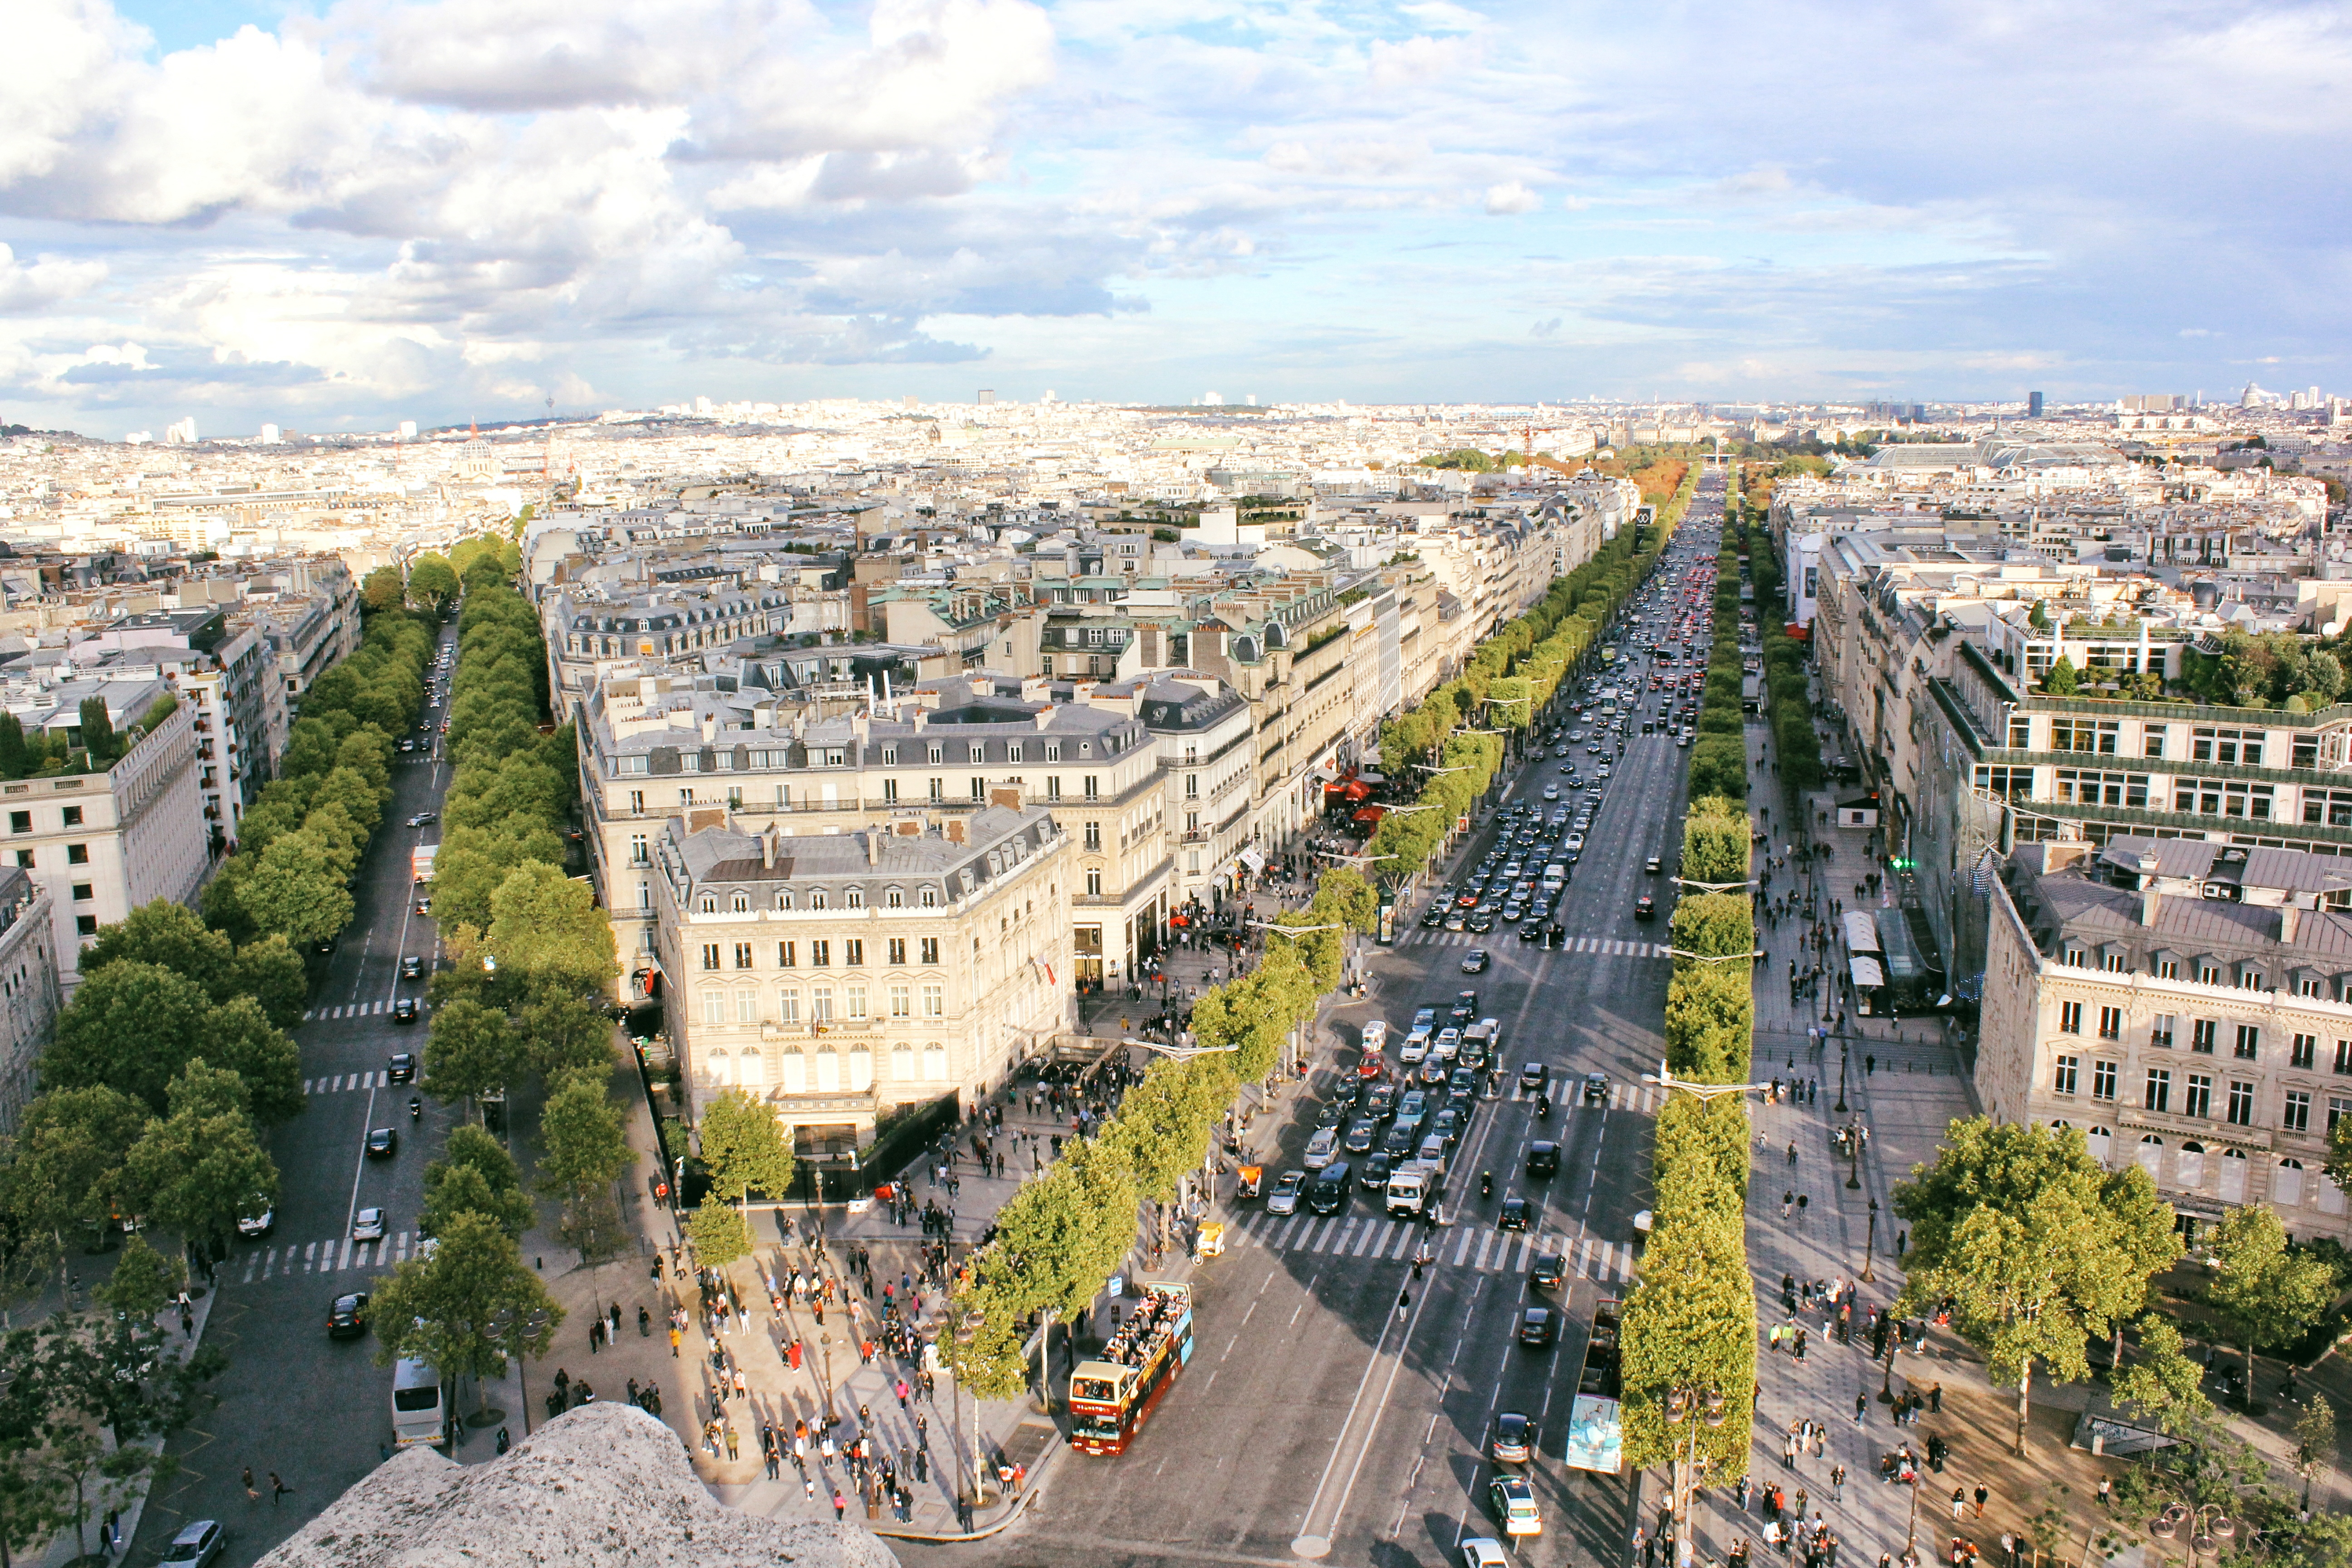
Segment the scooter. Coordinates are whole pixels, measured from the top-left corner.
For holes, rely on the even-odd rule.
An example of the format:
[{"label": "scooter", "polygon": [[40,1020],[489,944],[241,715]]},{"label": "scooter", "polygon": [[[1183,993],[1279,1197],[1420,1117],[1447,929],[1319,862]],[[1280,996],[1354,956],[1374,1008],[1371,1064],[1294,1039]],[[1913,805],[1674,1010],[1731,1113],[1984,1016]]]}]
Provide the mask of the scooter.
[{"label": "scooter", "polygon": [[1480,1182],[1481,1198],[1491,1198],[1493,1188],[1493,1178],[1490,1173],[1482,1173]]},{"label": "scooter", "polygon": [[421,1121],[422,1107],[420,1099],[416,1097],[412,1097],[407,1104],[413,1121]]},{"label": "scooter", "polygon": [[1539,1121],[1548,1121],[1551,1111],[1551,1101],[1548,1095],[1538,1097],[1537,1103],[1537,1113]]}]

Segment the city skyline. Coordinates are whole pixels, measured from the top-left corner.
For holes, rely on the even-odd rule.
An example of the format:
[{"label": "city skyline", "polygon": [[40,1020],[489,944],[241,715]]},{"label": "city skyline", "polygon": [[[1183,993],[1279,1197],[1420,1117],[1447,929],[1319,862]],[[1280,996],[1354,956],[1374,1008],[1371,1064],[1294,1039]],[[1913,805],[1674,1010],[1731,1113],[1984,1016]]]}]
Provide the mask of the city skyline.
[{"label": "city skyline", "polygon": [[205,431],[370,429],[689,400],[903,396],[1136,402],[1505,402],[1583,398],[2079,399],[2334,382],[2346,308],[2325,285],[2345,260],[2331,203],[2296,195],[2289,171],[2332,141],[2345,112],[2324,90],[2352,52],[2341,16],[2315,5],[2181,6],[2121,33],[2090,8],[1616,15],[1499,5],[1108,6],[956,0],[872,5],[302,5],[35,0],[18,35],[28,59],[0,156],[0,416],[113,437],[198,413]]}]

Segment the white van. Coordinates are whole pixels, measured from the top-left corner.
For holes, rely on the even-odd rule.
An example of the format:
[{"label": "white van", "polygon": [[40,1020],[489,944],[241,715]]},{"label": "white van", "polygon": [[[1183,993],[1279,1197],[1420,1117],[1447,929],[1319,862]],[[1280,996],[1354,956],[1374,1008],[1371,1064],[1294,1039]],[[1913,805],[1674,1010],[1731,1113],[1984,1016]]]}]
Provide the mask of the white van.
[{"label": "white van", "polygon": [[1389,1027],[1385,1020],[1372,1019],[1363,1026],[1361,1036],[1361,1047],[1366,1054],[1378,1054],[1385,1049],[1389,1031]]},{"label": "white van", "polygon": [[392,1406],[394,1447],[404,1448],[422,1445],[438,1445],[444,1438],[445,1423],[442,1383],[436,1370],[422,1361],[404,1358],[395,1363]]}]

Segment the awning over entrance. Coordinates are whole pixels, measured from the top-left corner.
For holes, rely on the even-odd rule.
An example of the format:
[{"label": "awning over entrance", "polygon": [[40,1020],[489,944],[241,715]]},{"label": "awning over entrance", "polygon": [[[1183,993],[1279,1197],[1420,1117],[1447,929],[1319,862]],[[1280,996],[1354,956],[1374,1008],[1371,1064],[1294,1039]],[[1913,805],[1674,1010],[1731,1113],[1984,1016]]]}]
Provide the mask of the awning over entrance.
[{"label": "awning over entrance", "polygon": [[1874,921],[1869,911],[1847,910],[1841,917],[1845,942],[1850,952],[1878,952],[1880,949]]},{"label": "awning over entrance", "polygon": [[1874,989],[1885,985],[1885,977],[1877,963],[1872,958],[1857,956],[1850,959],[1850,971],[1854,984],[1861,989]]}]

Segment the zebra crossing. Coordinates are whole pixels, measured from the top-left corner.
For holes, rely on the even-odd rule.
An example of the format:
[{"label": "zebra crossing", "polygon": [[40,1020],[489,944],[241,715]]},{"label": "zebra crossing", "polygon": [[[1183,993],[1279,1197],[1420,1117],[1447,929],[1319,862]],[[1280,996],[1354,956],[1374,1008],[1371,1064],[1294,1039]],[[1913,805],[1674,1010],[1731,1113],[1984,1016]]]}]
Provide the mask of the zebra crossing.
[{"label": "zebra crossing", "polygon": [[308,1079],[302,1083],[302,1092],[306,1095],[387,1089],[392,1087],[387,1068]]},{"label": "zebra crossing", "polygon": [[[1256,1247],[1273,1251],[1396,1261],[1406,1260],[1433,1234],[1423,1224],[1369,1214],[1324,1217],[1303,1214],[1279,1215],[1260,1212],[1227,1228],[1225,1244],[1229,1250]],[[1633,1250],[1628,1244],[1600,1241],[1589,1235],[1577,1239],[1500,1231],[1479,1226],[1448,1226],[1433,1247],[1439,1264],[1477,1271],[1525,1274],[1536,1257],[1553,1252],[1567,1256],[1570,1273],[1603,1283],[1629,1282],[1635,1269]]]},{"label": "zebra crossing", "polygon": [[[301,1021],[308,1022],[384,1015],[390,1012],[393,1005],[390,1001],[378,1001],[373,1003],[354,1004],[329,1008],[316,1008],[306,1011]],[[420,1001],[419,1006],[421,1011],[425,1005]]]},{"label": "zebra crossing", "polygon": [[336,1273],[352,1269],[369,1270],[388,1268],[409,1258],[423,1244],[413,1232],[404,1231],[378,1241],[328,1240],[255,1249],[247,1253],[240,1284],[247,1284],[278,1276]]},{"label": "zebra crossing", "polygon": [[[1638,1083],[1612,1083],[1606,1109],[1637,1114],[1655,1115],[1666,1096],[1660,1085]],[[1553,1085],[1557,1091],[1553,1106],[1555,1113],[1569,1114],[1602,1109],[1600,1105],[1585,1102],[1580,1084],[1571,1081]],[[1510,1099],[1518,1101],[1532,1101],[1538,1093],[1513,1084]]]},{"label": "zebra crossing", "polygon": [[[1671,955],[1667,944],[1627,940],[1584,937],[1569,939],[1559,951],[1596,955],[1661,959]],[[1482,946],[1499,952],[1505,931],[1484,934],[1418,928],[1398,938],[1396,946],[1423,945],[1463,948]],[[1516,932],[1509,933],[1509,942],[1517,943]],[[1543,951],[1538,944],[1526,944]]]}]

